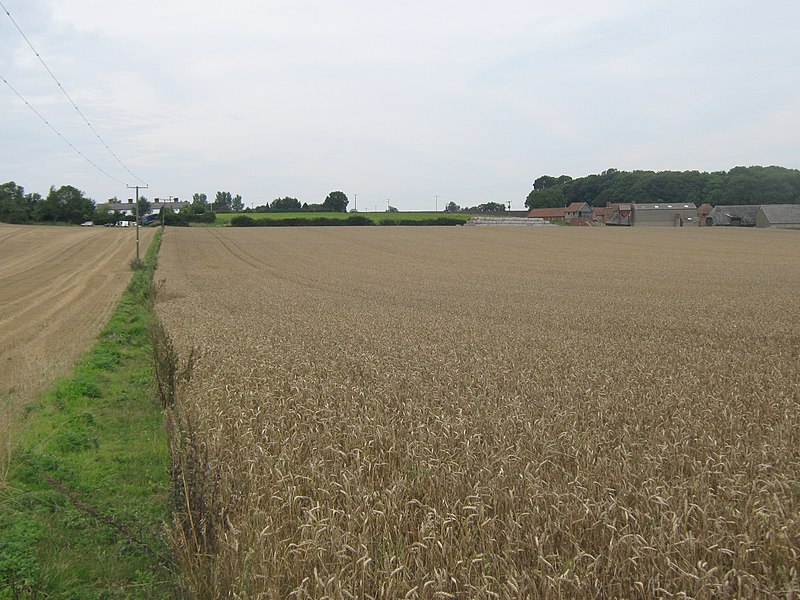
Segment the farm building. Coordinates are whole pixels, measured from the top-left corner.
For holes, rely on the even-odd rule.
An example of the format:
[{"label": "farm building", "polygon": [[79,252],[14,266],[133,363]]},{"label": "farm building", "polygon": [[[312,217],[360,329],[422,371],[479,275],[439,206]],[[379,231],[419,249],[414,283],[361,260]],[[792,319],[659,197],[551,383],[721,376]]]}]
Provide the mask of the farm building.
[{"label": "farm building", "polygon": [[592,219],[593,223],[598,224],[604,224],[606,220],[612,216],[613,212],[609,207],[592,207]]},{"label": "farm building", "polygon": [[532,209],[527,215],[528,218],[538,218],[550,221],[563,221],[574,224],[589,224],[592,220],[592,208],[586,202],[575,202],[566,207]]},{"label": "farm building", "polygon": [[591,223],[593,214],[591,206],[585,202],[575,202],[566,207],[564,217],[567,222],[578,224],[582,224]]},{"label": "farm building", "polygon": [[632,222],[633,226],[679,227],[686,226],[698,226],[697,206],[693,203],[656,203],[654,204],[633,204]]},{"label": "farm building", "polygon": [[755,222],[756,226],[761,228],[766,227],[790,229],[800,229],[800,204],[785,204],[783,205],[764,205],[760,207],[757,213]]},{"label": "farm building", "polygon": [[605,223],[606,225],[615,226],[630,226],[632,223],[632,219],[633,203],[614,203],[607,207],[610,211],[610,215],[606,218]]},{"label": "farm building", "polygon": [[752,227],[756,225],[756,216],[761,205],[720,205],[713,208],[709,216],[711,223],[715,226],[731,226]]},{"label": "farm building", "polygon": [[713,206],[708,203],[703,203],[697,208],[698,226],[704,227],[712,225],[713,223],[710,217],[710,215],[713,210]]},{"label": "farm building", "polygon": [[544,219],[549,221],[554,220],[564,220],[566,208],[564,207],[557,207],[553,208],[543,208],[533,209],[527,214],[527,218],[537,218]]}]

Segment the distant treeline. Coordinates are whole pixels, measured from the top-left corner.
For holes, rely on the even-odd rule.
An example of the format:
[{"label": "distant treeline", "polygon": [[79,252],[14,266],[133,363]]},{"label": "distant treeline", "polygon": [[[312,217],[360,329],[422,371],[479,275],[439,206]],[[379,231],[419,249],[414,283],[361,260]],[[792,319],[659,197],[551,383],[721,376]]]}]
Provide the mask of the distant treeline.
[{"label": "distant treeline", "polygon": [[575,179],[565,175],[558,177],[544,175],[535,180],[525,203],[528,208],[562,207],[574,202],[585,202],[592,206],[601,207],[609,203],[628,202],[644,203],[663,202],[693,202],[697,204],[708,203],[712,205],[771,204],[800,203],[800,170],[773,166],[765,167],[753,166],[749,167],[736,167],[727,172],[671,171],[635,171],[629,172],[610,169],[601,173]]},{"label": "distant treeline", "polygon": [[[17,224],[36,223],[60,223],[79,224],[89,220],[98,225],[134,220],[130,217],[119,211],[111,211],[104,205],[98,206],[79,189],[68,185],[59,188],[51,187],[45,199],[39,193],[25,193],[24,188],[12,181],[0,185],[0,222]],[[187,225],[191,223],[213,223],[217,215],[201,204],[191,204],[182,208],[177,214],[168,209],[165,214],[166,225]],[[139,197],[139,213],[142,217],[151,213],[151,204],[145,197]],[[109,202],[118,202],[117,198],[111,198]]]},{"label": "distant treeline", "polygon": [[306,218],[266,218],[256,219],[246,215],[240,215],[232,218],[230,224],[234,227],[278,227],[323,226],[370,226],[374,225],[389,226],[448,226],[463,225],[465,220],[449,217],[443,217],[427,219],[417,219],[387,218],[376,221],[364,216],[356,215],[345,218],[310,217]]},{"label": "distant treeline", "polygon": [[92,200],[84,196],[83,192],[71,186],[63,186],[59,188],[51,187],[47,197],[43,198],[39,193],[25,193],[24,188],[11,181],[0,185],[0,221],[10,223],[52,222],[77,224],[93,219],[95,215],[95,206]]}]

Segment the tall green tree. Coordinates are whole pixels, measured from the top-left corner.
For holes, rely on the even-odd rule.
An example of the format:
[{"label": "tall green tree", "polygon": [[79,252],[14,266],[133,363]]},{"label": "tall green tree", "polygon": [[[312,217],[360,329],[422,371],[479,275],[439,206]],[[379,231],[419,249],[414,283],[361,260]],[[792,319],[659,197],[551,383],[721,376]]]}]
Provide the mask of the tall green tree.
[{"label": "tall green tree", "polygon": [[543,175],[535,180],[533,184],[533,190],[538,191],[565,184],[573,179],[570,176],[564,175],[557,177]]},{"label": "tall green tree", "polygon": [[334,212],[346,212],[346,208],[349,201],[346,195],[340,191],[333,191],[327,196],[322,205],[324,210]]},{"label": "tall green tree", "polygon": [[244,204],[241,195],[237,195],[233,197],[231,205],[231,209],[235,212],[241,212],[244,208]]},{"label": "tall green tree", "polygon": [[194,193],[192,197],[192,203],[191,205],[197,213],[197,209],[202,209],[202,213],[209,208],[209,204],[207,199],[207,195],[203,193]]},{"label": "tall green tree", "polygon": [[549,187],[531,191],[526,199],[525,204],[528,209],[561,207],[566,206],[566,199],[562,187],[558,186]]},{"label": "tall green tree", "polygon": [[212,205],[212,210],[219,212],[231,212],[232,210],[233,199],[230,192],[222,191],[217,191],[215,199]]},{"label": "tall green tree", "polygon": [[42,199],[36,194],[25,194],[22,186],[18,186],[15,182],[11,181],[0,185],[0,221],[10,223],[25,223],[31,220],[35,201]]},{"label": "tall green tree", "polygon": [[76,224],[93,219],[94,203],[91,199],[85,197],[83,192],[72,186],[67,185],[59,188],[51,187],[47,197],[35,206],[33,216],[34,220],[50,222],[63,222]]},{"label": "tall green tree", "polygon": [[145,196],[140,196],[137,203],[138,207],[138,214],[140,218],[150,213],[152,209],[151,203],[149,201]]}]

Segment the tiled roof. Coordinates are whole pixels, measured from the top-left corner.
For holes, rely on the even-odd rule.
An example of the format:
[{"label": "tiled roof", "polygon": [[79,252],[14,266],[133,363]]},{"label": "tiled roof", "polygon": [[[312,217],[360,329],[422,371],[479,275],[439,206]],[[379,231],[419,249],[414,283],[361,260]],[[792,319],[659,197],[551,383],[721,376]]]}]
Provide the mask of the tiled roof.
[{"label": "tiled roof", "polygon": [[527,214],[528,218],[536,217],[548,219],[563,219],[568,208],[562,207],[560,208],[556,207],[554,208],[547,208],[533,209]]},{"label": "tiled roof", "polygon": [[573,202],[564,210],[567,212],[578,212],[582,210],[587,210],[590,208],[586,202]]}]

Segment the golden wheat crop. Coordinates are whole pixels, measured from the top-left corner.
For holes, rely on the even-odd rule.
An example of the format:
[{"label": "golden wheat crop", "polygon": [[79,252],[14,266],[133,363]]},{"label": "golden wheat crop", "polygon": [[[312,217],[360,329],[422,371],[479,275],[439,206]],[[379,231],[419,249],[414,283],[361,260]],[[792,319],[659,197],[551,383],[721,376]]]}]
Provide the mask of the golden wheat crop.
[{"label": "golden wheat crop", "polygon": [[167,281],[157,312],[184,359],[194,350],[192,378],[179,386],[172,421],[178,514],[173,538],[188,590],[201,597],[274,598],[511,598],[794,597],[800,590],[800,241],[796,231],[704,230],[433,228],[307,228],[290,230],[172,229],[164,237],[157,276]]}]

